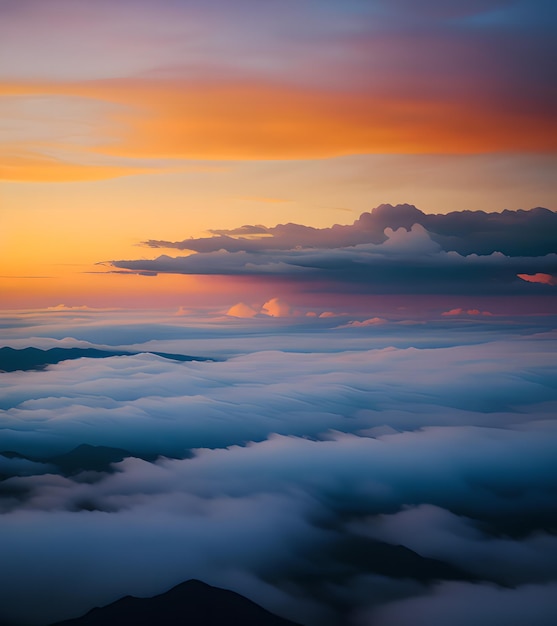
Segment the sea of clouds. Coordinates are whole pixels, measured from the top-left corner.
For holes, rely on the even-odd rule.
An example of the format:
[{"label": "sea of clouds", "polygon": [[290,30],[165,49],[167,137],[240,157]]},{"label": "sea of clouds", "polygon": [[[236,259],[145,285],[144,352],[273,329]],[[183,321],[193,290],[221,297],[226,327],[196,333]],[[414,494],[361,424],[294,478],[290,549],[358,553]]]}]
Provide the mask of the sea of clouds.
[{"label": "sea of clouds", "polygon": [[[119,311],[58,310],[2,318],[2,344],[17,347],[90,346],[153,350],[212,357],[211,362],[176,362],[150,354],[65,361],[38,371],[0,373],[0,534],[1,540],[0,623],[40,625],[75,616],[127,594],[151,596],[191,577],[235,590],[272,611],[308,626],[403,626],[420,623],[436,626],[474,624],[551,626],[557,610],[557,337],[554,317],[449,319],[413,324],[388,321],[358,326],[341,319],[302,320],[260,319],[209,323],[125,315]],[[69,475],[47,460],[83,444],[123,448],[130,453],[108,471],[88,471]]]}]

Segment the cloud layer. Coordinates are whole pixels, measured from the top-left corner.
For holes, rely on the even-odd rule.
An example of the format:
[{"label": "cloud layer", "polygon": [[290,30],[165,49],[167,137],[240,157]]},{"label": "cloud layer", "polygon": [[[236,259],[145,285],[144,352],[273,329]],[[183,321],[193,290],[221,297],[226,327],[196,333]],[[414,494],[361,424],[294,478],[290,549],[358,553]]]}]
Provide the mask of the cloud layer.
[{"label": "cloud layer", "polygon": [[366,243],[382,243],[388,238],[384,229],[396,230],[402,228],[409,231],[415,223],[423,226],[444,251],[455,251],[462,255],[476,254],[483,255],[500,252],[508,256],[540,256],[557,252],[554,234],[557,229],[557,213],[539,207],[534,209],[513,211],[505,210],[499,213],[487,213],[483,211],[459,211],[446,214],[426,214],[412,205],[405,204],[395,205],[383,204],[363,214],[351,225],[337,225],[320,229],[292,223],[268,227],[260,225],[245,225],[235,229],[211,231],[212,237],[174,242],[168,241],[148,240],[143,244],[153,248],[171,248],[201,252],[213,252],[224,250],[229,252],[271,250],[286,250],[296,248],[332,248],[353,246]]},{"label": "cloud layer", "polygon": [[[5,147],[3,175],[16,180],[90,180],[150,171],[166,166],[164,159],[270,159],[325,157],[370,153],[423,154],[555,151],[554,41],[550,27],[556,14],[549,0],[452,3],[449,10],[432,1],[418,14],[408,2],[302,2],[269,0],[263,9],[253,2],[212,0],[199,7],[193,2],[160,1],[155,9],[145,2],[96,2],[57,0],[51,8],[36,0],[27,0],[14,9],[9,1],[0,3],[2,53],[12,61],[0,68],[0,91],[17,101],[16,107],[5,106],[13,123]],[[73,116],[60,116],[60,108],[73,110]]]},{"label": "cloud layer", "polygon": [[541,208],[525,211],[490,213],[465,211],[441,215],[427,215],[410,205],[381,205],[369,213],[365,213],[351,225],[320,229],[294,224],[279,225],[273,228],[246,225],[230,231],[215,231],[213,237],[176,242],[146,241],[149,247],[186,249],[197,254],[174,257],[163,255],[151,260],[119,260],[109,263],[117,271],[238,276],[313,285],[310,289],[338,293],[391,294],[477,294],[555,295],[554,287],[557,280],[557,250],[554,243],[557,230],[557,213]]},{"label": "cloud layer", "polygon": [[[1,620],[35,624],[73,616],[127,594],[154,595],[191,576],[235,590],[276,612],[308,626],[359,626],[415,623],[417,619],[433,624],[481,622],[518,624],[527,615],[534,626],[549,626],[554,611],[557,574],[556,439],[555,333],[533,333],[527,321],[514,323],[481,316],[480,326],[415,325],[395,327],[406,334],[407,347],[372,347],[392,332],[392,324],[383,319],[335,330],[338,319],[322,320],[331,326],[322,333],[268,318],[265,332],[238,336],[237,320],[205,332],[196,347],[223,347],[222,357],[230,353],[230,341],[236,341],[236,355],[216,362],[175,362],[150,354],[61,362],[41,372],[1,373],[0,530],[5,541],[0,590]],[[56,456],[84,443],[129,451],[107,471],[64,472]],[[270,324],[274,324],[274,338],[289,350],[268,350]],[[64,331],[78,337],[82,331],[69,320]],[[108,313],[102,332],[111,337]],[[444,347],[423,347],[442,340]]]}]

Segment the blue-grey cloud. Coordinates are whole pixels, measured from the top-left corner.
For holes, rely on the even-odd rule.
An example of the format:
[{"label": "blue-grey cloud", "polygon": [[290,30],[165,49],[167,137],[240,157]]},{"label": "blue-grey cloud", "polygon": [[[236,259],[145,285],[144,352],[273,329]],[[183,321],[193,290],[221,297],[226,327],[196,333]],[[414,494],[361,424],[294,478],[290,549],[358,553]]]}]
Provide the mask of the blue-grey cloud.
[{"label": "blue-grey cloud", "polygon": [[[149,240],[143,243],[148,247],[209,252],[224,250],[230,252],[284,250],[299,248],[339,248],[366,243],[381,243],[386,240],[385,229],[410,229],[415,224],[420,224],[427,230],[431,238],[446,251],[455,251],[463,255],[475,254],[486,255],[497,252],[510,256],[541,256],[556,252],[557,213],[540,207],[534,209],[488,213],[481,211],[457,211],[446,214],[426,214],[412,205],[404,204],[394,206],[385,204],[361,215],[352,225],[338,225],[320,229],[292,223],[282,224],[272,227],[245,225],[235,229],[210,231],[213,236],[205,238],[192,238],[180,241]],[[263,236],[256,239],[253,235]]]},{"label": "blue-grey cloud", "polygon": [[[0,593],[0,620],[35,624],[70,617],[128,594],[153,596],[192,576],[239,592],[275,612],[307,626],[327,626],[407,623],[410,618],[433,624],[459,620],[458,612],[480,623],[488,614],[502,624],[510,606],[536,626],[548,625],[557,577],[556,439],[555,332],[538,332],[545,327],[493,318],[472,326],[452,326],[444,320],[433,325],[360,327],[316,330],[276,325],[274,350],[269,350],[269,325],[264,332],[236,326],[205,331],[195,345],[202,353],[223,346],[224,361],[179,363],[148,354],[61,362],[42,371],[0,373],[0,450],[14,452],[0,455],[0,532],[4,540]],[[111,466],[64,471],[57,456],[83,443],[120,449]],[[80,323],[59,319],[60,329],[79,343]],[[405,332],[407,347],[373,347]],[[176,327],[168,340],[174,347],[190,345]],[[109,318],[118,327],[118,313],[105,313],[104,332],[110,337]]]},{"label": "blue-grey cloud", "polygon": [[[557,254],[548,250],[555,250],[557,214],[543,209],[534,210],[518,217],[519,213],[495,214],[451,214],[448,221],[440,220],[435,238],[418,220],[423,214],[414,207],[403,205],[397,207],[380,207],[370,214],[364,214],[353,226],[335,227],[321,231],[293,225],[284,228],[300,233],[302,238],[291,240],[280,235],[278,246],[273,237],[256,240],[218,236],[212,239],[198,241],[206,251],[184,257],[161,256],[152,260],[128,260],[112,261],[109,265],[120,270],[184,274],[209,274],[259,277],[268,280],[280,278],[299,282],[328,284],[320,289],[343,293],[412,294],[554,294],[552,277],[557,274]],[[550,278],[546,281],[531,282],[519,276],[543,274]],[[502,253],[496,246],[515,254],[522,250],[523,256]],[[463,247],[458,244],[457,230],[462,232]],[[529,242],[520,248],[519,240]],[[469,251],[482,248],[482,254]],[[369,243],[357,243],[364,238]]]},{"label": "blue-grey cloud", "polygon": [[526,623],[531,623],[537,626],[552,626],[557,604],[556,600],[557,584],[533,585],[525,585],[512,590],[491,585],[477,585],[466,583],[442,583],[432,593],[395,603],[360,616],[354,626],[410,626],[415,624],[417,616],[430,626],[443,626],[450,624],[457,626],[467,626],[474,623],[488,623],[494,626],[521,626]]}]

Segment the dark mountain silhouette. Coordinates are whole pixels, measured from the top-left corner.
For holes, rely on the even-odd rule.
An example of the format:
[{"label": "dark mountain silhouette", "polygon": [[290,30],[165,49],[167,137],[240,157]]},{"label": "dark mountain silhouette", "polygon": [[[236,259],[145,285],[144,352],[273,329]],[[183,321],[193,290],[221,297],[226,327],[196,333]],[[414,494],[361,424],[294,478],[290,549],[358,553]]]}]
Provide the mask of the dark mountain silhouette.
[{"label": "dark mountain silhouette", "polygon": [[[45,462],[56,465],[64,474],[69,475],[75,474],[81,471],[91,471],[106,472],[110,470],[110,465],[121,461],[125,458],[138,455],[134,454],[128,450],[103,446],[93,446],[86,444],[82,444],[68,452],[52,457],[41,459],[41,462]],[[152,457],[144,460],[154,460]]]},{"label": "dark mountain silhouette", "polygon": [[55,623],[50,626],[121,626],[127,624],[135,626],[224,626],[300,626],[300,625],[272,614],[250,600],[234,592],[211,586],[198,580],[190,580],[176,586],[165,593],[149,598],[141,598],[127,596],[103,608],[94,608],[82,617]]},{"label": "dark mountain silhouette", "polygon": [[410,578],[426,583],[438,580],[463,580],[471,582],[477,582],[477,577],[470,573],[460,568],[440,560],[423,556],[404,546],[392,544],[364,537],[346,537],[332,546],[331,553],[336,562],[345,563],[364,572],[377,574],[392,578]]},{"label": "dark mountain silhouette", "polygon": [[[3,346],[0,350],[0,371],[8,372],[22,370],[41,370],[48,366],[62,361],[83,358],[104,358],[116,356],[132,356],[142,352],[118,351],[113,351],[90,348],[53,348],[46,350],[30,347],[22,349],[15,349]],[[184,362],[189,361],[208,361],[213,360],[201,357],[150,351],[148,353],[167,359]]]},{"label": "dark mountain silhouette", "polygon": [[[158,455],[143,454],[125,449],[105,446],[95,446],[87,444],[82,444],[67,452],[53,456],[37,456],[25,455],[15,451],[0,451],[0,456],[10,459],[20,459],[55,466],[63,475],[71,476],[83,471],[110,472],[112,463],[117,463],[126,458],[135,457],[151,462],[155,461]],[[189,452],[185,451],[184,455],[179,458],[189,458]]]}]

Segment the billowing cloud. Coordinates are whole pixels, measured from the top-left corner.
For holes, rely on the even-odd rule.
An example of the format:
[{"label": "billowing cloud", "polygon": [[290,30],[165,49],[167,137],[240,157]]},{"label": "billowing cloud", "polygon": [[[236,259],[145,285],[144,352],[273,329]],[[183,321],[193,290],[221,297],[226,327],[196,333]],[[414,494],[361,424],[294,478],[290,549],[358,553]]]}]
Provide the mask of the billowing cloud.
[{"label": "billowing cloud", "polygon": [[[439,624],[459,620],[458,611],[480,623],[487,614],[504,619],[507,605],[536,626],[547,626],[557,578],[557,543],[555,539],[556,442],[555,333],[541,333],[542,326],[481,317],[475,325],[453,325],[444,320],[414,327],[378,323],[371,334],[365,322],[333,331],[339,319],[264,320],[259,332],[256,320],[230,320],[230,327],[180,326],[157,335],[155,325],[137,328],[159,346],[193,347],[203,355],[220,347],[220,360],[179,363],[149,354],[62,362],[40,371],[1,374],[0,531],[5,541],[0,590],[0,620],[38,624],[75,615],[127,594],[154,595],[192,576],[239,592],[275,612],[307,626],[406,624],[410,619]],[[123,322],[117,311],[83,325],[48,311],[28,320],[53,335],[58,323],[73,343],[94,330],[108,339]],[[107,464],[71,473],[62,464],[66,453],[83,443],[98,447]],[[328,324],[321,332],[308,329],[319,323]]]},{"label": "billowing cloud", "polygon": [[230,307],[226,313],[229,316],[241,318],[250,318],[255,317],[258,313],[258,311],[252,307],[242,302],[237,304]]},{"label": "billowing cloud", "polygon": [[292,314],[292,310],[289,304],[279,298],[273,298],[268,301],[262,306],[261,312],[272,317],[290,317]]},{"label": "billowing cloud", "polygon": [[[553,222],[557,228],[557,214],[544,209],[504,214],[485,214],[461,213],[444,216],[426,216],[417,209],[408,205],[394,207],[383,205],[372,212],[363,214],[352,226],[338,226],[321,230],[295,225],[284,225],[285,231],[297,233],[292,241],[289,236],[270,237],[251,239],[221,236],[186,243],[192,249],[199,243],[204,250],[188,256],[174,257],[163,255],[151,260],[112,261],[110,265],[121,271],[141,271],[184,274],[219,274],[294,281],[300,283],[326,283],[321,289],[337,292],[392,294],[533,294],[547,291],[537,284],[546,280],[524,281],[523,276],[552,275],[557,272],[557,257],[554,240],[548,241],[546,227]],[[534,236],[527,246],[541,245],[536,255],[515,256],[492,249],[499,243],[496,236],[486,248],[492,252],[458,252],[454,248],[475,250],[481,244],[473,229],[485,222],[490,230],[490,219],[503,230],[507,221],[511,226],[507,241],[509,250],[517,252],[518,248],[511,245],[514,240],[524,242],[530,225]],[[441,235],[428,231],[419,221],[420,217],[448,218],[448,229]],[[452,245],[451,228],[457,229],[459,221],[464,223],[462,240],[464,245]],[[222,238],[234,242],[227,248]],[[449,247],[443,250],[442,241]],[[382,227],[381,236],[376,227]]]},{"label": "billowing cloud", "polygon": [[497,252],[510,256],[541,256],[556,252],[555,235],[557,228],[557,213],[544,208],[488,213],[481,211],[459,211],[446,214],[426,214],[412,205],[404,204],[394,206],[385,204],[361,215],[352,225],[338,225],[320,229],[297,224],[280,224],[274,227],[244,225],[238,229],[212,231],[212,237],[171,241],[149,240],[143,243],[152,248],[170,248],[200,252],[212,252],[223,250],[230,252],[284,250],[299,248],[339,248],[367,243],[380,244],[388,238],[385,229],[395,230],[402,228],[409,231],[414,224],[419,224],[427,230],[431,239],[439,244],[443,250],[457,252],[463,255],[475,254],[486,255]]},{"label": "billowing cloud", "polygon": [[240,318],[253,318],[259,315],[277,318],[291,317],[294,313],[289,304],[280,298],[276,297],[268,300],[259,307],[254,307],[241,302],[230,307],[226,313],[228,316]]}]

